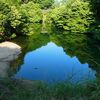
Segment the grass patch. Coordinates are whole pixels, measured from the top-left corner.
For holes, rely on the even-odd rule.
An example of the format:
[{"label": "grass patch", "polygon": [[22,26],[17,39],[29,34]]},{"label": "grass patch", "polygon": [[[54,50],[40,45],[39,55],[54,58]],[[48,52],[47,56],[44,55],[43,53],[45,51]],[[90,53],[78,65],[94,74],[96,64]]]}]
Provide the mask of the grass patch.
[{"label": "grass patch", "polygon": [[48,85],[41,82],[31,82],[18,80],[8,79],[0,79],[0,100],[99,100],[100,96],[100,80],[97,81],[93,83],[89,83],[84,85],[73,85],[65,83],[53,85]]}]

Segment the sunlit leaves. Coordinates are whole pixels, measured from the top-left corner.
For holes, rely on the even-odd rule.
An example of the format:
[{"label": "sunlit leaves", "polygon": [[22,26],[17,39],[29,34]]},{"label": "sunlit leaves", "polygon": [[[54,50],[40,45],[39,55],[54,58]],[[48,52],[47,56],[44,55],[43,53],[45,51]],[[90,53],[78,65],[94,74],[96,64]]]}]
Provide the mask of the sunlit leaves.
[{"label": "sunlit leaves", "polygon": [[22,4],[21,8],[20,6],[20,11],[22,15],[22,16],[27,18],[28,22],[33,22],[31,23],[36,22],[37,22],[41,21],[42,17],[42,12],[39,5],[37,4],[32,3],[34,2],[30,2],[26,4]]},{"label": "sunlit leaves", "polygon": [[12,27],[15,28],[19,25],[20,25],[21,21],[21,15],[18,10],[17,10],[15,6],[11,6],[11,11],[9,16],[9,20]]},{"label": "sunlit leaves", "polygon": [[83,33],[87,32],[89,28],[91,23],[94,21],[93,14],[90,9],[90,6],[88,2],[84,2],[80,0],[75,0],[77,1],[73,1],[75,2],[71,4],[69,8],[69,6],[67,3],[67,5],[56,8],[53,10],[52,11],[50,17],[52,21],[52,25],[53,24],[59,29],[64,30],[68,32],[77,33]]},{"label": "sunlit leaves", "polygon": [[52,6],[54,2],[54,0],[29,0],[32,1],[35,3],[36,3],[40,4],[41,8],[44,8],[42,9],[46,8],[46,9]]},{"label": "sunlit leaves", "polygon": [[37,4],[32,3],[34,2],[30,2],[26,4],[22,4],[20,8],[20,12],[22,16],[22,19],[21,20],[23,23],[21,32],[25,34],[32,34],[33,30],[32,27],[33,27],[35,23],[40,23],[42,20],[42,12],[39,5]]},{"label": "sunlit leaves", "polygon": [[34,2],[29,2],[29,3],[16,6],[14,5],[16,4],[14,4],[9,1],[8,0],[6,4],[5,0],[4,1],[0,1],[0,38],[1,40],[1,35],[5,37],[5,36],[9,38],[13,33],[17,35],[28,34],[28,33],[32,33],[32,29],[33,31],[32,27],[34,26],[34,23],[40,23],[42,20],[42,12],[39,5],[37,4],[32,3]]}]

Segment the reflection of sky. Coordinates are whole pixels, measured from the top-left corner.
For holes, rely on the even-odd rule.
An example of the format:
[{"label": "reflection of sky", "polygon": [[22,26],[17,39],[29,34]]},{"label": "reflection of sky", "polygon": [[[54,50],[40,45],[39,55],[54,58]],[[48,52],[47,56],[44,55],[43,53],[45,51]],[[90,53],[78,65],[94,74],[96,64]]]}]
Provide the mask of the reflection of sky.
[{"label": "reflection of sky", "polygon": [[20,66],[22,67],[20,69],[15,76],[17,78],[22,78],[32,80],[41,80],[47,82],[57,82],[69,80],[71,82],[76,82],[84,80],[90,80],[95,78],[95,71],[94,71],[88,67],[90,66],[87,63],[83,64],[81,64],[77,57],[71,57],[69,56],[64,52],[62,47],[58,47],[57,45],[52,42],[51,42],[47,44],[47,45],[40,48],[34,51],[27,53],[24,58],[24,64]]}]

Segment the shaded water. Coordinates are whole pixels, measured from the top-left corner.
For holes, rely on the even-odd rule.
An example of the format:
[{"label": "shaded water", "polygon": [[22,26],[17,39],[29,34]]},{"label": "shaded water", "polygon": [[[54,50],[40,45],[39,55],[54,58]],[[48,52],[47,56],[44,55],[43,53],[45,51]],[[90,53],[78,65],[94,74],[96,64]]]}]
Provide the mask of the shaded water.
[{"label": "shaded water", "polygon": [[99,71],[98,68],[100,64],[99,57],[100,59],[100,53],[98,47],[98,46],[92,44],[86,37],[86,36],[80,34],[76,35],[69,34],[69,35],[64,36],[60,34],[42,35],[44,34],[36,33],[36,34],[30,37],[20,37],[12,41],[22,46],[22,53],[17,60],[14,61],[11,68],[15,70],[14,74],[11,76],[18,79],[24,79],[38,81],[42,81],[48,83],[68,82],[73,83],[81,83],[86,82],[91,80],[95,80],[95,78],[99,75]]},{"label": "shaded water", "polygon": [[58,82],[67,81],[73,83],[77,83],[94,79],[95,78],[95,74],[96,72],[91,69],[87,63],[82,64],[78,59],[76,56],[72,57],[71,57],[65,53],[62,47],[58,47],[55,43],[51,42],[50,42],[45,46],[43,46],[37,49],[30,52],[28,52],[25,54],[23,63],[20,67],[20,70],[16,73],[14,77],[17,78],[32,80],[39,80],[51,83],[52,82]]}]

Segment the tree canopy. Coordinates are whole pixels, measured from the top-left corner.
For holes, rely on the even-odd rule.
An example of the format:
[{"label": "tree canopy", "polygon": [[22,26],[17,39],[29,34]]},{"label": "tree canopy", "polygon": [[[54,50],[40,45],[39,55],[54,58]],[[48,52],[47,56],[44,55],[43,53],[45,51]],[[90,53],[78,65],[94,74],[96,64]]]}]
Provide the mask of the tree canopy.
[{"label": "tree canopy", "polygon": [[78,0],[74,1],[73,4],[71,1],[70,3],[63,6],[63,5],[52,10],[50,16],[49,15],[51,22],[52,20],[52,24],[59,29],[64,30],[67,32],[72,33],[83,33],[88,32],[88,30],[90,26],[93,22],[94,21],[93,14],[93,13],[90,8],[89,2],[84,2],[80,0],[76,1]]},{"label": "tree canopy", "polygon": [[55,0],[15,0],[0,0],[0,38],[4,37],[4,38],[12,35],[13,33],[17,35],[25,34],[29,34],[32,33],[32,28],[34,25],[34,23],[41,23],[43,19],[43,14],[42,10],[44,9],[48,9],[50,7],[51,7],[51,8],[47,16],[47,22],[49,18],[49,25],[50,23],[52,27],[55,28],[60,31],[66,31],[61,33],[67,34],[70,33],[87,33],[85,34],[90,35],[95,39],[100,40],[100,11],[99,13],[100,7],[100,0],[62,0],[62,2],[63,4],[59,6],[53,4]]},{"label": "tree canopy", "polygon": [[13,33],[17,35],[27,34],[27,33],[29,34],[31,30],[30,31],[29,26],[34,25],[34,23],[40,23],[42,19],[42,12],[39,5],[37,4],[32,3],[34,2],[30,2],[26,4],[21,4],[21,6],[18,6],[18,7],[14,5],[7,3],[3,1],[0,1],[0,38],[5,38],[10,37]]}]

